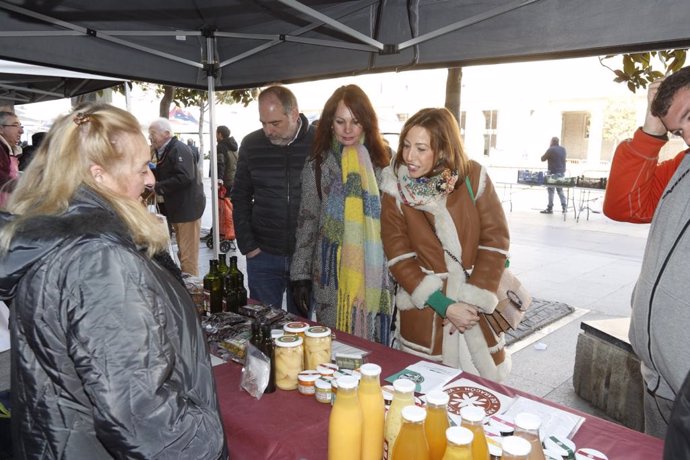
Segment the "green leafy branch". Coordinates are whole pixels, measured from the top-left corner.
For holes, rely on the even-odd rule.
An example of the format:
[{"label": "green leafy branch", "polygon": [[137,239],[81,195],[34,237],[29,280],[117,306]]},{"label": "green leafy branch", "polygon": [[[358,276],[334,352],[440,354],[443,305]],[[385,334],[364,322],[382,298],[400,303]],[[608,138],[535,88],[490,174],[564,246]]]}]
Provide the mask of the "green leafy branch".
[{"label": "green leafy branch", "polygon": [[[669,74],[673,73],[682,68],[686,60],[686,49],[677,49],[675,50],[665,50],[636,53],[631,53],[619,55],[610,55],[599,57],[600,64],[610,70],[615,74],[614,81],[620,83],[626,83],[629,90],[635,93],[638,88],[644,89],[650,83]],[[611,68],[603,62],[619,56],[622,60],[621,68]],[[657,70],[654,66],[660,63],[663,67],[663,71]]]}]

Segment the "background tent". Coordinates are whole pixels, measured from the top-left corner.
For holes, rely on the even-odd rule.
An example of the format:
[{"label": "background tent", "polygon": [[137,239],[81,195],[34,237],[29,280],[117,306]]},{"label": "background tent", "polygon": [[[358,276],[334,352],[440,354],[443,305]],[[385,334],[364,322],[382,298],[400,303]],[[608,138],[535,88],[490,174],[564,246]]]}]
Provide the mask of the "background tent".
[{"label": "background tent", "polygon": [[[208,88],[210,101],[214,90],[259,86],[274,81],[286,82],[370,72],[591,55],[640,50],[690,46],[686,15],[690,10],[686,0],[455,0],[358,0],[340,1],[316,0],[147,0],[64,0],[57,2],[29,0],[0,1],[0,57],[116,77],[204,89]],[[215,145],[214,104],[210,104],[211,146]],[[215,151],[212,147],[212,179],[217,179]],[[217,223],[217,196],[213,193],[213,220]],[[218,248],[218,226],[214,224],[214,248]]]},{"label": "background tent", "polygon": [[0,100],[9,101],[16,105],[73,97],[104,89],[122,83],[120,80],[115,80],[102,76],[93,75],[21,63],[0,60]]}]

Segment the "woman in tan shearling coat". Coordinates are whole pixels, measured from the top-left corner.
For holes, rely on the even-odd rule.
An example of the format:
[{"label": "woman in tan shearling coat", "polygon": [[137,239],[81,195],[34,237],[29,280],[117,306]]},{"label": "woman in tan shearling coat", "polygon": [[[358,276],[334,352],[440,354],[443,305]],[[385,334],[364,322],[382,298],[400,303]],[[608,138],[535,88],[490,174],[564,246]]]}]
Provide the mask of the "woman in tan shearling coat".
[{"label": "woman in tan shearling coat", "polygon": [[381,228],[383,244],[390,270],[400,286],[397,296],[399,315],[398,342],[403,350],[498,381],[504,380],[510,370],[510,357],[505,350],[504,336],[495,336],[482,314],[494,312],[498,300],[495,294],[508,257],[509,231],[501,203],[485,170],[479,163],[468,159],[463,149],[457,123],[451,113],[445,109],[423,109],[408,120],[402,131],[397,155],[392,164],[383,171]]}]

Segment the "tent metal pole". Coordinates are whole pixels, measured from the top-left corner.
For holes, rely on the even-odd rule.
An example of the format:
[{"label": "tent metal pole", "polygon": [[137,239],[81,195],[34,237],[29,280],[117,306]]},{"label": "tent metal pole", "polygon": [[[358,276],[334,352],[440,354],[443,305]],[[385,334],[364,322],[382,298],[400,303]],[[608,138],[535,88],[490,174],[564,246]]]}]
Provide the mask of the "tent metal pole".
[{"label": "tent metal pole", "polygon": [[217,161],[216,138],[215,105],[215,77],[216,71],[215,67],[216,61],[214,41],[214,36],[206,36],[206,51],[208,92],[209,116],[210,131],[209,135],[210,141],[210,157],[212,209],[213,235],[213,256],[217,260],[220,248],[220,231],[218,193],[218,180]]},{"label": "tent metal pole", "polygon": [[312,17],[332,27],[337,30],[371,46],[379,50],[384,50],[384,44],[352,28],[347,26],[342,23],[307,6],[295,0],[278,0],[279,2],[288,6],[302,13]]}]

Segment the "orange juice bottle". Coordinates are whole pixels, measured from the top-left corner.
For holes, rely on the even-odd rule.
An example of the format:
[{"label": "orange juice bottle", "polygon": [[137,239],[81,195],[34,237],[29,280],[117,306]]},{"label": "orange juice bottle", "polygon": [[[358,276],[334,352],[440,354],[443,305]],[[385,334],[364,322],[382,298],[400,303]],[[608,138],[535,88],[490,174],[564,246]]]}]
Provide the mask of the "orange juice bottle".
[{"label": "orange juice bottle", "polygon": [[473,460],[490,460],[488,446],[483,427],[483,420],[485,416],[485,411],[481,408],[473,406],[466,406],[461,409],[460,413],[462,420],[461,424],[473,432],[473,436],[472,448]]},{"label": "orange juice bottle", "polygon": [[402,411],[402,425],[399,433],[395,441],[392,453],[392,460],[429,460],[429,449],[424,428],[424,423],[426,416],[426,409],[413,405],[404,407]]},{"label": "orange juice bottle", "polygon": [[531,448],[531,444],[523,438],[516,436],[508,436],[501,439],[503,453],[502,454],[501,460],[528,460]]},{"label": "orange juice bottle", "polygon": [[384,429],[385,406],[379,378],[381,373],[381,366],[374,364],[368,363],[360,366],[361,379],[359,385],[358,395],[363,417],[362,447],[361,460],[381,460],[383,455]]},{"label": "orange juice bottle", "polygon": [[360,458],[362,442],[362,412],[358,398],[358,379],[351,376],[343,376],[338,379],[338,396],[331,410],[329,420],[328,443],[328,460],[356,460]]},{"label": "orange juice bottle", "polygon": [[449,400],[449,396],[446,392],[439,390],[429,392],[426,396],[426,401],[427,417],[425,423],[425,429],[427,440],[429,445],[430,457],[431,460],[441,460],[446,449],[446,431],[449,426],[447,407]]},{"label": "orange juice bottle", "polygon": [[531,448],[529,456],[529,460],[545,460],[544,452],[542,447],[539,433],[539,429],[541,425],[541,418],[535,414],[524,412],[515,415],[515,435],[527,440],[531,444]]},{"label": "orange juice bottle", "polygon": [[414,405],[414,392],[416,385],[414,382],[408,379],[401,378],[394,381],[393,385],[394,389],[394,396],[385,419],[384,432],[384,449],[383,460],[391,459],[392,450],[402,424],[402,408],[409,405]]},{"label": "orange juice bottle", "polygon": [[455,426],[447,429],[445,433],[447,440],[447,446],[444,454],[441,460],[473,460],[471,446],[473,438],[473,433],[469,429],[462,427]]}]

